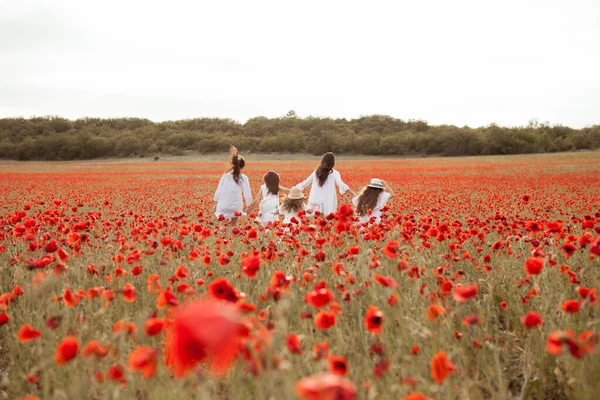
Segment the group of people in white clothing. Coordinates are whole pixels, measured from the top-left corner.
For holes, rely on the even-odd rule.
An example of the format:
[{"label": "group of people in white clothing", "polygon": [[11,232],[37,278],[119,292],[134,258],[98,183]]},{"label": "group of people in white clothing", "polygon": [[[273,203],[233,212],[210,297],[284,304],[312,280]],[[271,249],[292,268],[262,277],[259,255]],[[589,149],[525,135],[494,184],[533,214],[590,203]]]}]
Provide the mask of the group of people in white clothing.
[{"label": "group of people in white clothing", "polygon": [[[230,220],[233,227],[237,224],[238,218],[244,214],[244,200],[249,213],[258,205],[258,220],[263,227],[271,224],[283,217],[282,224],[287,224],[300,221],[298,214],[303,211],[311,215],[316,211],[322,214],[327,215],[337,210],[337,202],[336,185],[341,195],[349,193],[353,196],[352,201],[358,215],[360,223],[380,222],[381,211],[389,200],[395,195],[393,191],[385,181],[375,178],[357,195],[348,185],[344,183],[339,172],[334,169],[335,163],[335,155],[330,152],[324,155],[318,168],[304,181],[291,188],[287,188],[281,185],[279,175],[274,171],[268,171],[263,178],[264,182],[253,198],[248,177],[242,171],[246,164],[245,159],[240,155],[235,147],[231,146],[230,168],[221,178],[214,196],[216,216],[221,220]],[[307,200],[302,191],[311,185],[309,196]],[[280,203],[280,191],[287,194],[284,200]]]}]

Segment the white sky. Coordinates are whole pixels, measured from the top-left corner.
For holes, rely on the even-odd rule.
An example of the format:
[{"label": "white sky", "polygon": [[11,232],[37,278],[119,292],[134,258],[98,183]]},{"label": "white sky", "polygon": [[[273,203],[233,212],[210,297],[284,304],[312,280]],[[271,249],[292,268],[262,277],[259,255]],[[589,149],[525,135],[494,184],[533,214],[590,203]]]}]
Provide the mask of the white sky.
[{"label": "white sky", "polygon": [[508,0],[312,1],[212,0],[208,1],[50,0],[0,0],[0,116],[60,115],[71,118],[132,116],[160,120],[199,117],[230,117],[242,122],[254,116],[280,117],[292,108],[302,117],[310,115],[352,118],[372,114],[385,114],[404,119],[424,119],[430,123],[480,126],[495,122],[502,125],[524,125],[531,119],[578,127],[600,123],[600,0]]}]

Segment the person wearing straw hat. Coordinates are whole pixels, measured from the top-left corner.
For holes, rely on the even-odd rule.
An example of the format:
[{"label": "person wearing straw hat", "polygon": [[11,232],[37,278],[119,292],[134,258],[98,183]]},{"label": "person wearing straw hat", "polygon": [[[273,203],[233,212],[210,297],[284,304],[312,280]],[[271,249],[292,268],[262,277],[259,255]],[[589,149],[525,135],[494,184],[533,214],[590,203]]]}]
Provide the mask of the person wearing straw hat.
[{"label": "person wearing straw hat", "polygon": [[310,206],[306,203],[304,194],[300,188],[296,187],[292,187],[283,203],[279,208],[279,212],[284,218],[283,223],[287,224],[291,223],[292,218],[297,217],[299,212],[303,210],[311,214],[313,210],[313,205]]},{"label": "person wearing straw hat", "polygon": [[395,196],[394,192],[384,180],[373,178],[360,195],[354,197],[352,201],[360,218],[360,223],[368,223],[373,217],[375,223],[379,223],[381,218],[381,210],[391,198]]}]

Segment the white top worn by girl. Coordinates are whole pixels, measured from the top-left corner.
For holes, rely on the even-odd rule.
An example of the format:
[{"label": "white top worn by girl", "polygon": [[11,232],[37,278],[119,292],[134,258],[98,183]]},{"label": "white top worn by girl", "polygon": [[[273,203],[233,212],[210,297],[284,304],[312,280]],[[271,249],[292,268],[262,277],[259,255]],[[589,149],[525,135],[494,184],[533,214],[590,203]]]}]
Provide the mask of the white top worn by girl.
[{"label": "white top worn by girl", "polygon": [[282,205],[279,209],[279,213],[284,216],[283,223],[283,224],[287,224],[291,223],[291,219],[295,216],[299,223],[300,221],[300,217],[298,217],[298,213],[303,210],[305,211],[309,210],[309,206],[307,204],[303,204],[303,206],[302,210],[299,210],[294,212],[286,210],[285,210]]},{"label": "white top worn by girl", "polygon": [[[389,192],[381,192],[378,197],[376,206],[372,210],[372,214],[367,214],[363,216],[360,216],[360,223],[367,222],[372,218],[370,217],[375,217],[375,223],[379,223],[381,219],[381,209],[384,207],[391,196]],[[353,198],[352,202],[355,207],[358,206],[359,199],[360,195]]]},{"label": "white top worn by girl", "polygon": [[243,213],[243,204],[242,193],[245,199],[247,207],[252,203],[252,197],[248,177],[242,173],[239,178],[239,183],[236,183],[231,172],[230,172],[223,175],[219,183],[214,196],[214,201],[217,202],[216,211],[216,215],[218,218],[221,214],[227,219],[235,218],[235,212]]},{"label": "white top worn by girl", "polygon": [[338,186],[340,194],[344,194],[350,188],[342,181],[340,173],[333,168],[322,187],[318,185],[320,184],[315,171],[304,181],[296,186],[302,189],[304,189],[312,184],[308,200],[308,204],[315,204],[314,210],[326,215],[337,210],[337,196],[335,190],[335,185]]},{"label": "white top worn by girl", "polygon": [[279,210],[279,198],[278,194],[272,194],[264,183],[260,188],[262,195],[262,199],[259,205],[260,217],[260,222],[263,226],[278,219],[277,214]]}]

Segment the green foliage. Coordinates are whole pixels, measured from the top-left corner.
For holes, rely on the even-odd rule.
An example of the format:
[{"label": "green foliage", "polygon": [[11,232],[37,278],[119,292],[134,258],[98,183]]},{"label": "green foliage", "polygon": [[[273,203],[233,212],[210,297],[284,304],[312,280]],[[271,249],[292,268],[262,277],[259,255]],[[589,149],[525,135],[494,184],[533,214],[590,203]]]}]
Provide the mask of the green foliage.
[{"label": "green foliage", "polygon": [[132,118],[101,119],[97,118],[84,118],[73,121],[59,117],[11,118],[0,119],[0,158],[23,160],[61,160],[112,157],[136,157],[161,154],[181,154],[185,151],[208,153],[225,151],[233,143],[242,151],[258,153],[304,153],[321,154],[329,150],[342,154],[358,154],[400,156],[414,156],[437,155],[446,156],[518,154],[554,152],[600,148],[600,124],[578,130],[560,125],[552,126],[532,121],[526,126],[509,128],[492,124],[485,127],[475,128],[446,125],[432,126],[421,120],[403,120],[384,115],[365,116],[350,120],[315,117],[299,118],[294,110],[279,118],[254,117],[243,124],[230,119],[214,118],[200,118],[156,123],[146,119]]}]

